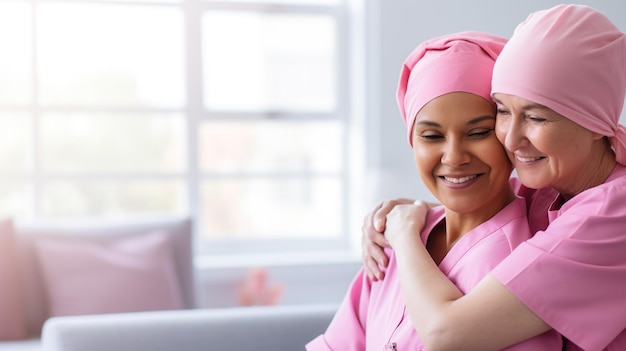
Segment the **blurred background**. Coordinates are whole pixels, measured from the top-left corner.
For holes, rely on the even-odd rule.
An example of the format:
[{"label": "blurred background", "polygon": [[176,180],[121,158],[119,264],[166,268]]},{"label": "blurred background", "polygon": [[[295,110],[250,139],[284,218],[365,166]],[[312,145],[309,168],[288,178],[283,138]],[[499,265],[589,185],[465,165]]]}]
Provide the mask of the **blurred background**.
[{"label": "blurred background", "polygon": [[[379,200],[398,196],[433,199],[419,182],[395,100],[395,88],[402,61],[422,40],[456,31],[479,30],[509,37],[517,24],[531,12],[556,5],[558,1],[451,0],[447,1],[369,0],[0,0],[0,214],[20,222],[47,220],[71,221],[143,219],[186,216],[193,218],[195,262],[207,306],[230,304],[230,287],[249,267],[269,267],[271,277],[286,284],[284,302],[339,301],[360,263],[360,227],[364,216]],[[626,30],[626,2],[610,0],[581,1],[607,14],[620,28]],[[324,288],[312,294],[311,286]]]}]

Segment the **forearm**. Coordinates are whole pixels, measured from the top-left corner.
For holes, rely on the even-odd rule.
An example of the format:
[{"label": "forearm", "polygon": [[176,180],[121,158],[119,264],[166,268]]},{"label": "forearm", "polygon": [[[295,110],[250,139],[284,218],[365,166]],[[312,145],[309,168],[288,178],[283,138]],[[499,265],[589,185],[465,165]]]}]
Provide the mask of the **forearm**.
[{"label": "forearm", "polygon": [[409,315],[419,336],[428,350],[499,350],[547,331],[551,328],[540,319],[495,279],[489,276],[465,296],[441,271],[419,239],[405,235],[403,240],[395,242],[394,246],[402,289]]},{"label": "forearm", "polygon": [[463,296],[462,292],[444,275],[433,260],[423,244],[415,240],[409,240],[411,236],[403,236],[407,239],[395,245],[395,253],[398,266],[399,276],[403,294],[409,315],[417,332],[428,350],[436,350],[440,347],[445,347],[441,340],[446,341],[451,339],[445,335],[450,331],[447,314],[452,303]]}]

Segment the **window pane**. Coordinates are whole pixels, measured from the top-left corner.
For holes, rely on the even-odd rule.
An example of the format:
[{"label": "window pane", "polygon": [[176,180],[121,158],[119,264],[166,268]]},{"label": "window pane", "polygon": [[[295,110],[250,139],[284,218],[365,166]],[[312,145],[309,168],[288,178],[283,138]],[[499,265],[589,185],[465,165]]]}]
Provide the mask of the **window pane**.
[{"label": "window pane", "polygon": [[241,122],[209,122],[202,124],[199,137],[201,168],[204,172],[266,172],[287,171],[339,173],[342,168],[342,124],[338,121],[319,121],[298,123],[279,121],[259,121],[255,122],[243,121]]},{"label": "window pane", "polygon": [[179,107],[184,105],[183,21],[181,13],[178,9],[160,6],[136,6],[116,4],[87,4],[71,3],[67,4],[47,3],[40,6],[38,27],[39,43],[38,41],[41,94],[43,104],[64,104],[88,106],[112,105],[121,106]]},{"label": "window pane", "polygon": [[0,174],[23,174],[29,170],[30,163],[30,159],[29,155],[31,142],[30,126],[31,126],[30,120],[27,114],[4,112],[0,114],[0,122],[2,126],[0,129]]},{"label": "window pane", "polygon": [[[130,3],[135,3],[139,2],[144,3],[142,2],[151,3],[179,3],[182,1],[180,0],[105,0],[109,2]],[[91,2],[94,0],[75,0],[78,1]],[[45,1],[49,1],[47,0],[42,0]],[[323,0],[326,1],[328,0]]]},{"label": "window pane", "polygon": [[16,2],[0,2],[0,9],[0,104],[24,104],[29,103],[32,97],[31,92],[32,70],[32,34],[31,30],[32,24],[30,12],[30,6],[24,3]]},{"label": "window pane", "polygon": [[186,213],[186,208],[184,200],[185,196],[182,181],[154,180],[146,180],[144,181],[123,182],[105,181],[73,181],[48,183],[44,188],[42,197],[43,215],[51,217],[94,216],[127,217],[150,215],[178,215]]},{"label": "window pane", "polygon": [[41,151],[44,172],[67,172],[90,173],[98,172],[113,173],[146,172],[181,172],[185,170],[185,126],[183,117],[179,115],[145,115],[97,114],[49,114],[43,116],[41,124]]},{"label": "window pane", "polygon": [[32,207],[29,188],[26,182],[22,182],[0,181],[0,217],[8,216],[14,218],[24,218],[33,214],[30,210]]},{"label": "window pane", "polygon": [[339,4],[340,0],[203,0],[209,2],[215,2],[219,3],[220,2],[225,3],[234,2],[241,3],[239,2],[257,3],[268,4],[266,3],[275,4],[296,4],[296,5],[300,4],[323,5],[330,5]]},{"label": "window pane", "polygon": [[243,238],[269,239],[274,238],[311,238],[320,239],[340,236],[343,215],[340,178],[291,179],[220,180],[205,180],[202,186],[202,227],[201,234],[204,239]]},{"label": "window pane", "polygon": [[205,13],[203,17],[203,57],[204,69],[205,103],[208,109],[215,110],[248,111],[278,111],[282,110],[327,112],[335,110],[336,80],[336,30],[334,21],[330,16],[318,15],[299,15],[215,11]]}]

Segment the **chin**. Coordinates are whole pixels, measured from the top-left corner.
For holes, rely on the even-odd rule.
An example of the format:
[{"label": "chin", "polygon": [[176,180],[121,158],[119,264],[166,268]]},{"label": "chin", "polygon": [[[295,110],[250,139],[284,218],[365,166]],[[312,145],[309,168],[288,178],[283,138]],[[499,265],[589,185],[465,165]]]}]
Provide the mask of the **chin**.
[{"label": "chin", "polygon": [[518,177],[521,182],[525,187],[533,189],[539,189],[548,186],[546,182],[541,179],[537,179],[539,178],[537,176],[527,175],[525,176],[522,172],[521,175],[518,171]]}]

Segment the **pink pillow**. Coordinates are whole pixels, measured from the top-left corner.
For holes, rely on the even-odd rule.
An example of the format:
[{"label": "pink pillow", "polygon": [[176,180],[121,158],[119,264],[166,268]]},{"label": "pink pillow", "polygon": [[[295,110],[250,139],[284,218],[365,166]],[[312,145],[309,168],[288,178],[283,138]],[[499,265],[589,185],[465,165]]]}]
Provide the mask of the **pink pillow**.
[{"label": "pink pillow", "polygon": [[175,270],[170,239],[165,232],[153,232],[135,236],[129,236],[96,240],[81,236],[60,238],[46,237],[39,238],[35,243],[48,296],[50,316],[94,314],[175,309],[180,309],[184,307],[179,279]]},{"label": "pink pillow", "polygon": [[0,340],[13,340],[26,338],[26,329],[25,318],[20,290],[16,237],[11,220],[2,220],[0,223]]}]

